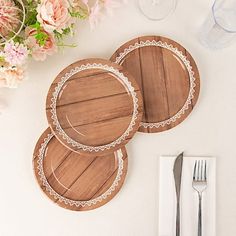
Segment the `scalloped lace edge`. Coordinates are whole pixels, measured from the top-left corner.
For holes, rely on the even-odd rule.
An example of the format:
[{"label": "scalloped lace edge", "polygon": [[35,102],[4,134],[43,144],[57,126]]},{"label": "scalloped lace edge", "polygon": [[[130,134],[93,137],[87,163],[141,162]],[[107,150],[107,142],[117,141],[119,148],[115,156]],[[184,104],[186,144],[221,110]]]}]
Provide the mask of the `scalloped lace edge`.
[{"label": "scalloped lace edge", "polygon": [[[124,74],[120,72],[116,69],[110,66],[99,63],[88,64],[89,63],[85,65],[81,65],[80,67],[76,67],[69,72],[64,75],[58,83],[53,93],[51,100],[51,112],[52,116],[51,117],[58,133],[67,143],[71,145],[75,148],[81,149],[84,151],[94,152],[93,151],[97,152],[111,149],[113,147],[122,143],[129,135],[136,123],[138,116],[138,100],[137,95],[134,88],[128,78],[124,76]],[[133,112],[131,122],[126,130],[121,136],[111,143],[105,145],[99,146],[90,146],[84,145],[74,140],[66,134],[59,123],[56,111],[56,105],[57,99],[62,88],[66,81],[70,79],[73,75],[79,72],[88,69],[100,69],[108,71],[116,75],[118,79],[120,79],[127,87],[132,97],[133,101]]]}]

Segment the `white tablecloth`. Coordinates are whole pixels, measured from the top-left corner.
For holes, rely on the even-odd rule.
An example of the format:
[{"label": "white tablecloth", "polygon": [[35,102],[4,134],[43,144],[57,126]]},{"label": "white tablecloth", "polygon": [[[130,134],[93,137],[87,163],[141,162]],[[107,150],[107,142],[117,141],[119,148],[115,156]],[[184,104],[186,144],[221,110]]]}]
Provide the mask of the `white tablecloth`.
[{"label": "white tablecloth", "polygon": [[[41,63],[31,62],[29,72],[29,80],[16,90],[0,89],[0,100],[4,99],[9,104],[0,118],[0,156],[1,160],[0,183],[1,188],[0,201],[0,236],[134,236],[158,236],[158,156],[163,155],[175,155],[184,150],[187,156],[217,156],[217,236],[236,236],[236,142],[235,138],[236,128],[236,78],[235,74],[236,64],[236,44],[221,51],[209,51],[200,45],[197,37],[202,23],[209,13],[213,0],[179,0],[176,11],[168,19],[158,22],[149,21],[142,15],[137,7],[136,0],[130,0],[127,5],[116,11],[114,16],[103,21],[93,33],[85,22],[79,25],[79,33],[76,40],[79,46],[75,49],[67,49],[62,53],[49,58],[46,62]],[[179,126],[169,131],[158,134],[146,134],[138,133],[132,141],[127,145],[129,156],[129,172],[124,186],[115,199],[103,207],[91,212],[73,212],[60,208],[43,195],[34,178],[31,161],[34,147],[39,136],[47,127],[45,112],[45,99],[49,86],[56,74],[69,64],[79,59],[91,57],[100,57],[107,58],[123,43],[137,36],[150,34],[163,35],[171,38],[182,44],[191,52],[199,67],[202,83],[201,92],[198,104],[192,114]]]}]

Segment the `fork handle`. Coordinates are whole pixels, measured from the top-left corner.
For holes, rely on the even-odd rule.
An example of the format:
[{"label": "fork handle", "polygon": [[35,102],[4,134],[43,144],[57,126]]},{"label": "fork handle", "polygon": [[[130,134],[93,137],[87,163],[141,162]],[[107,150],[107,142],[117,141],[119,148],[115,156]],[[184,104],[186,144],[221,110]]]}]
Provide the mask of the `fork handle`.
[{"label": "fork handle", "polygon": [[198,216],[198,236],[202,236],[202,196],[200,192],[198,195],[199,199],[199,203]]}]

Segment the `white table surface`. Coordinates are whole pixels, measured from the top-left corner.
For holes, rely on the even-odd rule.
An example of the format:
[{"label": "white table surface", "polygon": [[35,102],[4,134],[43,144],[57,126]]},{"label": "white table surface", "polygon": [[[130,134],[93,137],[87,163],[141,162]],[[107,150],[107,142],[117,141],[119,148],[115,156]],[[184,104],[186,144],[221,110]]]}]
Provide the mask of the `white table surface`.
[{"label": "white table surface", "polygon": [[[179,0],[177,8],[173,15],[163,21],[157,22],[149,21],[140,13],[135,0],[131,0],[124,7],[115,11],[115,16],[106,18],[92,33],[86,23],[79,24],[79,33],[76,40],[79,46],[75,49],[66,49],[63,54],[58,54],[41,63],[32,62],[29,67],[29,79],[16,90],[0,89],[0,100],[6,102],[7,106],[0,118],[0,156],[1,160],[0,183],[1,188],[0,201],[0,236],[154,236],[158,235],[158,161],[160,155],[173,155],[183,150],[189,155],[217,156],[217,236],[236,236],[236,142],[235,138],[236,128],[236,44],[221,51],[211,51],[201,46],[197,38],[201,25],[208,14],[213,1],[197,0]],[[179,126],[169,131],[157,134],[146,134],[138,133],[127,146],[129,155],[129,169],[127,178],[124,186],[120,192],[110,203],[96,210],[88,212],[74,212],[63,209],[54,204],[42,193],[35,180],[32,168],[32,155],[35,144],[40,135],[47,127],[47,122],[45,114],[45,99],[50,84],[54,78],[63,68],[77,60],[90,57],[97,57],[108,58],[123,43],[137,36],[150,34],[162,35],[172,38],[183,45],[191,52],[199,67],[202,83],[200,99],[193,113]]]}]

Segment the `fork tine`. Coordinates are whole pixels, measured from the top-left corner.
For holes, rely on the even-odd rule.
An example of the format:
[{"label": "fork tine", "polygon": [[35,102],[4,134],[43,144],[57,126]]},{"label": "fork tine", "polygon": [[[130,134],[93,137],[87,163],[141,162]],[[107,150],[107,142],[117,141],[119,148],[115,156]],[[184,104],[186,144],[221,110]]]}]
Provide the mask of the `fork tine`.
[{"label": "fork tine", "polygon": [[195,161],[194,167],[193,178],[194,182],[196,179],[196,171],[197,165],[197,161]]},{"label": "fork tine", "polygon": [[198,169],[197,180],[200,181],[200,170],[201,172],[200,167],[200,160],[198,160]]},{"label": "fork tine", "polygon": [[196,174],[195,179],[197,182],[198,178],[198,161],[196,161]]},{"label": "fork tine", "polygon": [[201,160],[201,181],[205,180],[204,179],[204,160]]},{"label": "fork tine", "polygon": [[206,183],[207,179],[207,161],[205,160],[196,160],[194,164],[193,177],[193,181],[205,181]]},{"label": "fork tine", "polygon": [[202,180],[202,159],[200,162],[200,175],[199,178],[201,182]]},{"label": "fork tine", "polygon": [[207,166],[206,161],[205,159],[205,166],[204,177],[204,181],[207,181],[207,177],[206,170]]},{"label": "fork tine", "polygon": [[198,180],[201,181],[201,174],[202,170],[201,165],[201,160],[199,160],[199,176]]}]

